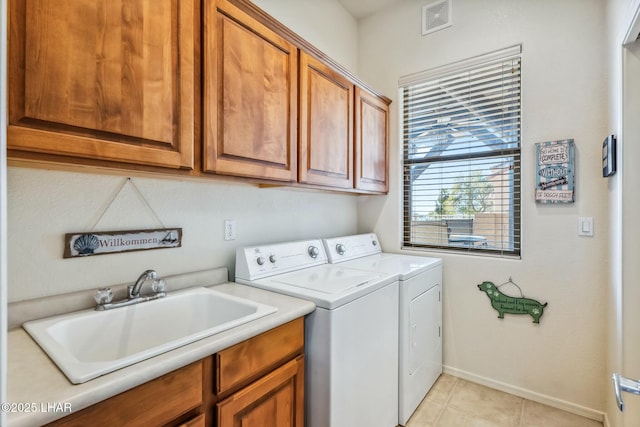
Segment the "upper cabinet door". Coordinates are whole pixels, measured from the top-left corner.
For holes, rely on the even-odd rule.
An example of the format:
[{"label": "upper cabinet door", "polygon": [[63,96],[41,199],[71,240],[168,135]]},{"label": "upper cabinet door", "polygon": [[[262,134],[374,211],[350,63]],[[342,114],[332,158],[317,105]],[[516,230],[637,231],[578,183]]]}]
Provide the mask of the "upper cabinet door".
[{"label": "upper cabinet door", "polygon": [[296,46],[226,0],[206,0],[205,4],[204,65],[204,141],[203,166],[205,171],[234,175],[284,181],[297,181],[297,82],[298,51]]},{"label": "upper cabinet door", "polygon": [[354,184],[353,177],[353,120],[354,84],[348,79],[325,64],[301,51],[300,62],[300,145],[299,178],[301,183],[352,189]]},{"label": "upper cabinet door", "polygon": [[355,129],[356,140],[355,145],[355,189],[377,192],[388,192],[388,124],[389,106],[386,101],[356,86]]},{"label": "upper cabinet door", "polygon": [[193,169],[194,125],[195,40],[199,37],[198,10],[194,0],[26,0],[10,2],[9,63],[9,149],[174,168]]}]

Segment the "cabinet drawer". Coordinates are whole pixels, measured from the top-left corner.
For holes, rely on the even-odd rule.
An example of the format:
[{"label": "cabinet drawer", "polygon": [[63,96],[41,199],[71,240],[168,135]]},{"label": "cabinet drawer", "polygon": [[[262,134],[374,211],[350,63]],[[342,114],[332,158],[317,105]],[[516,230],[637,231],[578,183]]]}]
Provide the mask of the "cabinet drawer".
[{"label": "cabinet drawer", "polygon": [[163,425],[194,408],[198,407],[202,402],[203,362],[199,361],[144,384],[54,422],[50,426],[87,426],[92,425],[129,426],[140,426]]},{"label": "cabinet drawer", "polygon": [[217,376],[215,380],[216,394],[225,394],[246,384],[290,359],[302,353],[304,346],[304,319],[300,318],[224,350],[214,355],[214,360]]}]

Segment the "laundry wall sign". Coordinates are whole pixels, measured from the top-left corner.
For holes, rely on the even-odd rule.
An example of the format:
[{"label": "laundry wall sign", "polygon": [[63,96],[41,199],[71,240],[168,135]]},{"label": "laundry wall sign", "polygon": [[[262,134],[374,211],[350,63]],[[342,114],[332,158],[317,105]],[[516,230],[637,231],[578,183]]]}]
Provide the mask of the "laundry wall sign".
[{"label": "laundry wall sign", "polygon": [[[544,308],[547,307],[548,303],[543,304],[536,300],[524,297],[521,292],[521,297],[514,297],[507,295],[500,291],[500,286],[496,286],[493,282],[485,281],[477,285],[479,290],[486,293],[491,302],[491,306],[498,312],[498,318],[503,319],[505,314],[515,314],[519,315],[528,314],[533,318],[533,323],[538,323],[544,312]],[[516,285],[511,280],[505,284],[510,283]]]},{"label": "laundry wall sign", "polygon": [[573,203],[575,200],[575,170],[574,153],[575,149],[573,139],[560,140],[536,143],[536,202],[548,204],[555,203]]},{"label": "laundry wall sign", "polygon": [[181,247],[182,228],[163,228],[161,229],[116,231],[108,232],[99,232],[69,233],[65,235],[65,246],[63,258],[83,257],[95,255],[133,251]]}]

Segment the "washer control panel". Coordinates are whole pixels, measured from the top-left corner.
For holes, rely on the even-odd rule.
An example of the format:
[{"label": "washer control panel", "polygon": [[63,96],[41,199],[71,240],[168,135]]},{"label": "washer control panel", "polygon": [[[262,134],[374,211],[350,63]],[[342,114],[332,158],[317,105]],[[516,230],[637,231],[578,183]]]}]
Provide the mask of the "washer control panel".
[{"label": "washer control panel", "polygon": [[366,234],[353,235],[327,239],[323,239],[323,243],[328,257],[329,263],[336,263],[375,254],[382,252],[376,233],[364,233]]},{"label": "washer control panel", "polygon": [[254,280],[314,266],[328,263],[328,259],[321,239],[289,242],[241,248],[236,249],[236,278],[247,280]]}]

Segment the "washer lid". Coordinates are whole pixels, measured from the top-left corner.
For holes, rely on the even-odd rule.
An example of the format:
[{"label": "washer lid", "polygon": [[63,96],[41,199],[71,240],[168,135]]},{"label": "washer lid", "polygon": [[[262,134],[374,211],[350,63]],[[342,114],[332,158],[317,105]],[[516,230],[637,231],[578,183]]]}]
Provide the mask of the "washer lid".
[{"label": "washer lid", "polygon": [[347,268],[337,265],[326,264],[320,266],[309,268],[254,281],[237,280],[241,283],[313,301],[319,307],[327,309],[333,309],[352,301],[396,281],[395,275]]},{"label": "washer lid", "polygon": [[442,264],[442,260],[438,258],[425,257],[399,254],[381,253],[380,254],[372,255],[348,261],[341,264],[346,267],[390,274],[397,274],[400,280],[406,280],[432,268]]},{"label": "washer lid", "polygon": [[380,273],[346,269],[342,267],[336,268],[335,267],[323,266],[323,267],[304,270],[298,272],[286,274],[274,277],[272,281],[278,283],[323,293],[329,295],[342,293],[353,288],[364,286],[375,280],[379,280],[383,275]]}]

